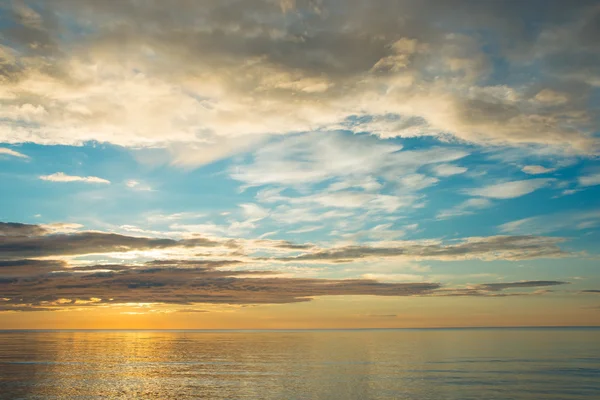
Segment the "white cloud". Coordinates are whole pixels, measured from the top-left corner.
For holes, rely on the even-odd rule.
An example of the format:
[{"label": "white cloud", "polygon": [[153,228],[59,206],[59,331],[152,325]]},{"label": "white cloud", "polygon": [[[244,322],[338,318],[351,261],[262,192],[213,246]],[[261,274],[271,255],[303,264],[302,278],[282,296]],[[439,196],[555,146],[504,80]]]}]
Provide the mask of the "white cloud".
[{"label": "white cloud", "polygon": [[439,179],[433,177],[429,177],[422,174],[414,173],[416,174],[408,174],[399,178],[399,182],[403,189],[407,189],[411,191],[418,191],[427,187],[432,186],[438,183]]},{"label": "white cloud", "polygon": [[541,216],[531,217],[513,221],[503,224],[498,227],[501,232],[515,234],[543,234],[565,230],[582,230],[600,227],[600,210],[593,210],[589,211],[560,213]]},{"label": "white cloud", "polygon": [[437,219],[445,219],[464,215],[468,215],[473,214],[475,210],[487,208],[492,206],[492,202],[486,198],[473,198],[465,200],[465,201],[450,209],[442,211],[437,214]]},{"label": "white cloud", "polygon": [[600,185],[600,172],[596,173],[582,176],[578,178],[579,185],[585,187]]},{"label": "white cloud", "polygon": [[450,164],[441,164],[433,167],[433,172],[437,175],[443,177],[451,176],[465,173],[467,170],[467,168],[454,165]]},{"label": "white cloud", "polygon": [[[400,212],[405,213],[424,206],[425,195],[419,192],[438,183],[441,178],[428,176],[421,172],[421,167],[447,163],[465,157],[468,153],[459,149],[434,147],[424,150],[402,150],[401,146],[369,136],[338,133],[309,133],[278,139],[256,151],[249,160],[230,169],[231,177],[240,181],[246,186],[267,186],[256,193],[256,199],[262,204],[278,204],[271,212],[270,217],[275,221],[288,224],[306,222],[318,222],[332,218],[342,218],[330,232],[336,235],[356,231],[365,223],[364,215],[376,216]],[[343,210],[353,211],[344,217],[333,210]]]},{"label": "white cloud", "polygon": [[371,279],[383,282],[427,282],[427,277],[423,275],[414,274],[410,274],[390,273],[389,274],[383,273],[368,273],[366,274],[362,274],[360,278],[367,279]]},{"label": "white cloud", "polygon": [[265,218],[269,215],[269,212],[265,209],[255,204],[251,203],[243,204],[238,205],[242,208],[245,218],[252,222],[261,220]]},{"label": "white cloud", "polygon": [[391,229],[393,223],[388,223],[384,224],[379,224],[372,228],[351,233],[341,234],[341,237],[348,241],[357,242],[365,239],[374,240],[379,240],[388,241],[397,239],[405,236],[408,230],[409,231],[417,229],[418,224],[413,224],[405,226],[401,229]]},{"label": "white cloud", "polygon": [[0,156],[4,155],[9,156],[17,157],[20,158],[29,159],[30,157],[26,155],[11,149],[7,148],[0,148]]},{"label": "white cloud", "polygon": [[484,187],[472,189],[468,189],[464,192],[472,196],[476,196],[497,199],[508,199],[520,197],[533,192],[541,188],[548,186],[552,179],[543,179],[539,178],[536,179],[513,181],[489,185]]},{"label": "white cloud", "polygon": [[126,186],[135,190],[144,191],[152,191],[152,189],[150,186],[143,183],[137,180],[132,179],[125,181]]},{"label": "white cloud", "polygon": [[289,202],[291,204],[316,204],[323,207],[348,208],[366,208],[370,210],[381,210],[392,213],[401,207],[410,206],[416,198],[407,196],[402,197],[382,194],[365,193],[346,191],[339,191],[330,193],[325,192],[306,196],[296,197],[282,197],[281,200]]},{"label": "white cloud", "polygon": [[[144,5],[142,12],[127,1],[107,3],[81,0],[76,2],[50,2],[34,9],[19,7],[12,36],[3,42],[0,52],[7,78],[0,89],[0,142],[78,145],[92,140],[130,147],[167,149],[175,165],[196,166],[246,151],[261,142],[265,136],[319,130],[323,133],[342,127],[358,132],[369,132],[381,138],[422,136],[451,137],[480,144],[521,146],[533,143],[593,155],[599,147],[593,134],[597,112],[589,107],[589,87],[598,78],[589,64],[591,47],[584,47],[575,36],[579,22],[567,21],[563,27],[553,20],[538,37],[519,38],[508,16],[519,10],[511,6],[500,12],[491,2],[478,8],[478,15],[448,9],[446,2],[426,6],[391,2],[379,7],[366,7],[356,0],[345,6],[332,2],[304,7],[292,1],[299,11],[282,13],[279,5],[272,1],[219,5],[208,2],[188,2],[174,10],[164,1]],[[462,32],[476,32],[489,21],[490,32],[530,47],[528,63],[543,65],[534,86],[507,80],[497,85],[483,86],[480,82],[493,71],[493,55],[486,51],[487,37],[452,32],[451,27],[460,24]],[[551,49],[557,54],[578,51],[582,60],[564,65],[565,56],[546,61]],[[559,80],[578,78],[583,88],[551,89]],[[524,55],[504,49],[501,54],[510,63],[518,64]],[[390,18],[401,14],[411,24],[399,24]],[[63,20],[80,29],[61,29]],[[549,41],[550,33],[570,40]],[[141,12],[147,24],[137,24]],[[589,15],[579,9],[570,15]],[[358,12],[340,12],[342,7]]]},{"label": "white cloud", "polygon": [[401,150],[401,146],[387,142],[380,142],[374,139],[362,136],[348,137],[341,134],[323,133],[319,133],[299,135],[283,139],[263,147],[254,154],[254,160],[252,164],[237,166],[232,172],[232,177],[251,186],[274,184],[291,185],[320,182],[335,177],[367,176],[372,173],[378,171],[389,163],[390,155]]},{"label": "white cloud", "polygon": [[292,230],[288,231],[288,233],[295,234],[307,233],[319,230],[324,228],[324,226],[320,225],[322,226],[307,226]]},{"label": "white cloud", "polygon": [[521,170],[526,173],[532,175],[543,174],[555,171],[557,169],[555,168],[548,168],[538,165],[525,165]]},{"label": "white cloud", "polygon": [[277,222],[283,223],[291,225],[299,223],[312,223],[330,220],[342,220],[356,216],[353,211],[343,210],[331,210],[325,211],[309,207],[292,207],[286,204],[284,204],[276,207],[271,213],[271,218]]},{"label": "white cloud", "polygon": [[569,97],[567,94],[554,91],[550,89],[544,89],[537,93],[534,99],[542,103],[549,105],[556,105],[564,103],[568,101]]},{"label": "white cloud", "polygon": [[251,163],[238,165],[231,172],[231,177],[250,186],[259,186],[272,184],[292,186],[317,183],[330,179],[340,180],[329,187],[332,191],[350,187],[358,187],[368,190],[379,190],[383,183],[375,180],[371,176],[376,175],[384,180],[396,182],[399,178],[407,188],[415,188],[428,186],[436,182],[435,178],[431,178],[414,172],[421,166],[447,162],[465,157],[469,154],[462,150],[439,148],[432,148],[424,150],[410,150],[402,151],[402,146],[386,141],[382,141],[363,135],[346,135],[339,133],[318,133],[299,135],[282,139],[264,146],[255,152]]},{"label": "white cloud", "polygon": [[68,175],[62,172],[58,172],[50,175],[43,175],[38,178],[48,181],[59,182],[78,182],[93,183],[110,184],[110,181],[105,179],[93,176],[86,176],[88,177]]},{"label": "white cloud", "polygon": [[377,179],[370,176],[363,177],[357,178],[352,178],[343,179],[333,183],[327,187],[327,191],[335,191],[352,188],[358,188],[368,192],[376,191],[380,190],[383,186]]},{"label": "white cloud", "polygon": [[48,231],[53,234],[58,233],[73,233],[78,231],[83,225],[76,223],[53,223],[49,224],[41,224],[40,226]]},{"label": "white cloud", "polygon": [[153,213],[146,215],[146,219],[150,222],[155,223],[157,222],[181,220],[194,220],[203,218],[207,216],[207,213],[189,212],[178,212],[180,213],[165,214]]}]

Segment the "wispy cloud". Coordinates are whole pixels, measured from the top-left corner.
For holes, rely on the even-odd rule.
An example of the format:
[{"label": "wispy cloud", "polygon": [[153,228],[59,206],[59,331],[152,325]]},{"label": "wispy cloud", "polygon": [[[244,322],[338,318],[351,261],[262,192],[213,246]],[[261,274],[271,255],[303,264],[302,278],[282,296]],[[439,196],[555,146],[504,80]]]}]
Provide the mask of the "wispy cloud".
[{"label": "wispy cloud", "polygon": [[527,165],[522,168],[522,171],[528,174],[533,175],[544,174],[552,172],[556,170],[555,168],[549,168],[538,165]]},{"label": "wispy cloud", "polygon": [[600,185],[600,172],[590,174],[581,176],[578,178],[578,182],[580,186],[586,187]]},{"label": "wispy cloud", "polygon": [[138,180],[130,179],[125,182],[126,186],[132,189],[142,191],[152,191],[152,189],[150,186],[139,181]]},{"label": "wispy cloud", "polygon": [[437,215],[437,219],[445,219],[458,216],[469,215],[474,213],[478,210],[484,209],[492,206],[493,205],[492,201],[491,201],[486,198],[471,198],[449,209],[441,211]]},{"label": "wispy cloud", "polygon": [[55,182],[78,182],[91,183],[110,184],[110,181],[105,179],[93,176],[80,176],[68,175],[62,172],[58,172],[53,174],[47,175],[43,175],[39,177],[42,180],[50,181]]},{"label": "wispy cloud", "polygon": [[24,154],[8,148],[4,148],[0,147],[0,156],[6,155],[4,156],[9,156],[26,159],[30,159],[30,157]]},{"label": "wispy cloud", "polygon": [[530,217],[508,222],[499,226],[499,230],[504,233],[519,234],[543,234],[567,230],[580,230],[597,228],[600,224],[600,210],[589,210],[591,211],[568,212],[557,213],[548,215]]},{"label": "wispy cloud", "polygon": [[552,179],[547,179],[537,178],[539,179],[534,179],[506,182],[493,184],[479,188],[465,190],[465,193],[470,195],[495,199],[508,199],[520,197],[533,192],[549,185]]},{"label": "wispy cloud", "polygon": [[493,260],[523,260],[537,258],[557,258],[569,256],[569,253],[560,249],[557,244],[563,242],[563,238],[537,236],[493,236],[489,237],[476,237],[466,238],[456,243],[443,244],[438,242],[424,241],[400,241],[389,243],[385,246],[354,245],[324,249],[319,249],[296,256],[280,258],[275,260],[287,262],[308,262],[337,263],[365,259],[396,258],[403,258],[413,260],[425,259],[444,260],[465,260],[470,259]]},{"label": "wispy cloud", "polygon": [[468,170],[466,167],[462,167],[450,164],[441,164],[433,167],[433,170],[436,175],[444,177],[462,174],[466,172]]},{"label": "wispy cloud", "polygon": [[[435,148],[420,150],[403,150],[400,145],[382,141],[366,136],[345,135],[338,133],[315,133],[294,136],[280,140],[263,147],[254,153],[252,163],[238,165],[231,170],[231,177],[249,186],[276,185],[284,185],[288,186],[319,183],[331,179],[335,179],[348,184],[341,186],[333,186],[332,190],[345,189],[352,186],[365,188],[363,183],[371,174],[376,174],[387,180],[413,173],[421,166],[448,162],[460,159],[468,155],[466,151],[457,149]],[[375,185],[373,189],[378,189],[380,185]],[[407,181],[408,186],[413,181]],[[354,186],[351,182],[356,182]]]}]

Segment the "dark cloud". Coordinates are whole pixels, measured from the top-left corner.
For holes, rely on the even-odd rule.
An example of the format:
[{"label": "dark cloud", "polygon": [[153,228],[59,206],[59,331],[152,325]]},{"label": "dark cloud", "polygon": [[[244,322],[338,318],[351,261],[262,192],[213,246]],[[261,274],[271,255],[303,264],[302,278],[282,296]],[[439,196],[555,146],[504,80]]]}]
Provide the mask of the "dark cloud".
[{"label": "dark cloud", "polygon": [[13,306],[9,305],[7,306],[0,304],[0,312],[30,312],[53,311],[57,311],[57,309],[55,308],[48,308],[33,306]]},{"label": "dark cloud", "polygon": [[305,250],[310,249],[314,247],[314,245],[310,244],[298,244],[286,241],[282,242],[284,243],[277,244],[273,247],[278,248],[279,248],[291,250]]},{"label": "dark cloud", "polygon": [[586,290],[581,290],[580,293],[593,294],[600,294],[600,290],[596,289],[588,289]]},{"label": "dark cloud", "polygon": [[16,277],[33,276],[58,270],[66,267],[67,263],[60,260],[36,260],[28,259],[6,260],[0,260],[0,279],[10,277]]},{"label": "dark cloud", "polygon": [[20,223],[0,222],[0,236],[39,236],[44,235],[49,233],[48,230],[38,225],[24,224]]},{"label": "dark cloud", "polygon": [[571,282],[557,281],[520,281],[518,282],[502,282],[481,284],[466,288],[444,288],[434,292],[434,296],[446,296],[457,297],[468,296],[491,297],[506,297],[530,295],[541,295],[551,293],[551,290],[537,290],[533,292],[529,291],[519,292],[504,292],[505,290],[516,289],[525,289],[532,288],[554,286],[568,284]]},{"label": "dark cloud", "polygon": [[243,261],[235,260],[201,260],[203,261],[195,260],[155,260],[144,263],[148,266],[167,267],[196,267],[213,268],[217,268],[232,265],[241,264]]},{"label": "dark cloud", "polygon": [[517,260],[522,259],[564,257],[570,254],[558,248],[557,243],[564,240],[560,238],[535,236],[495,236],[491,237],[467,239],[460,243],[447,245],[437,244],[422,244],[411,242],[400,242],[396,247],[375,247],[360,245],[321,250],[292,257],[285,257],[276,259],[285,262],[299,261],[345,262],[367,258],[388,257],[398,257],[405,256],[413,258],[452,259],[470,258],[493,259],[499,258]]},{"label": "dark cloud", "polygon": [[196,266],[175,267],[171,265],[182,265],[177,260],[168,265],[161,261],[148,263],[142,266],[125,266],[119,269],[112,269],[111,273],[98,273],[93,271],[113,268],[100,265],[76,269],[63,269],[61,273],[41,274],[37,276],[14,277],[0,280],[0,292],[5,300],[1,304],[18,306],[29,305],[35,307],[84,306],[92,304],[121,303],[158,303],[181,304],[209,303],[230,304],[274,304],[307,301],[316,296],[345,295],[406,296],[427,294],[441,286],[436,283],[385,283],[364,279],[339,280],[272,277],[273,271],[234,271],[218,270],[213,263],[195,262]]},{"label": "dark cloud", "polygon": [[369,314],[366,316],[370,317],[381,318],[394,318],[398,316],[395,314]]},{"label": "dark cloud", "polygon": [[7,259],[19,259],[63,255],[71,255],[128,251],[150,249],[161,249],[175,247],[214,247],[222,244],[206,238],[194,238],[178,240],[127,236],[113,233],[93,232],[80,232],[69,234],[51,234],[41,226],[10,223],[0,223],[0,231],[5,237],[0,243],[0,258]]},{"label": "dark cloud", "polygon": [[[383,296],[482,296],[495,297],[519,295],[542,294],[538,292],[527,292],[505,293],[504,290],[544,287],[567,284],[561,281],[530,281],[480,284],[467,289],[444,288],[438,283],[389,283],[368,279],[314,279],[278,277],[276,271],[230,270],[217,269],[222,266],[239,264],[238,260],[204,261],[178,260],[154,260],[141,265],[96,265],[70,268],[53,261],[39,263],[28,260],[13,261],[12,268],[23,267],[24,273],[7,276],[0,271],[0,311],[41,310],[52,310],[63,307],[81,307],[105,304],[138,303],[156,303],[185,305],[200,304],[281,304],[307,301],[318,296],[360,295]],[[33,273],[32,266],[39,268],[38,274]],[[200,312],[190,308],[183,312]],[[49,267],[62,267],[50,271]]]},{"label": "dark cloud", "polygon": [[522,288],[543,287],[551,286],[568,284],[570,282],[558,281],[520,281],[518,282],[493,283],[478,285],[478,288],[481,289],[491,291],[501,291],[507,289],[518,289]]},{"label": "dark cloud", "polygon": [[[304,250],[308,252],[292,257],[268,258],[259,259],[289,262],[324,262],[339,263],[368,258],[389,257],[400,257],[442,259],[500,259],[517,260],[537,258],[564,257],[570,255],[557,246],[565,239],[554,237],[532,236],[494,236],[463,239],[461,242],[451,244],[408,242],[399,242],[393,247],[374,247],[363,245],[348,246],[328,249],[319,249],[311,244],[296,244],[288,241],[272,242],[270,247],[291,250]],[[45,228],[35,225],[8,223],[1,223],[0,230],[6,238],[0,243],[0,259],[15,260],[53,256],[103,253],[150,249],[163,249],[177,247],[209,247],[239,245],[233,241],[223,242],[200,237],[180,240],[129,236],[111,233],[95,232],[79,232],[68,234],[50,234]],[[166,265],[175,261],[156,260],[156,265]],[[188,263],[193,265],[194,261],[178,260],[179,266]]]}]

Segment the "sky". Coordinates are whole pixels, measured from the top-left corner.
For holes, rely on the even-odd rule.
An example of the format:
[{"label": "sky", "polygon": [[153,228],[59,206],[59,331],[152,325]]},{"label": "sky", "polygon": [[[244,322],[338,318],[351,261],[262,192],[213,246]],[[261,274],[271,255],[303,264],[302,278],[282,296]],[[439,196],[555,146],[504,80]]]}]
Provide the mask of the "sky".
[{"label": "sky", "polygon": [[122,328],[217,329],[600,325],[600,1],[426,1],[288,0],[108,1],[83,0],[17,1],[0,0],[0,327],[4,329]]}]

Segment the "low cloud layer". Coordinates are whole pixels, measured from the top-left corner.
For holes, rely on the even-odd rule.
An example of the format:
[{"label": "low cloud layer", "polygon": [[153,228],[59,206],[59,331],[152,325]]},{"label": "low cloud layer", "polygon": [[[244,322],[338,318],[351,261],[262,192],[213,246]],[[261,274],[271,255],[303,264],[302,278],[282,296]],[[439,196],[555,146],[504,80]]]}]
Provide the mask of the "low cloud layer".
[{"label": "low cloud layer", "polygon": [[54,234],[43,226],[14,223],[0,223],[0,237],[5,236],[0,243],[0,257],[6,259],[20,259],[34,257],[42,257],[62,255],[73,255],[118,252],[125,252],[135,250],[162,249],[176,247],[212,247],[220,245],[220,243],[206,238],[194,238],[178,240],[127,236],[113,233],[95,232],[79,232],[68,234]]},{"label": "low cloud layer", "polygon": [[[454,260],[471,259],[506,259],[510,260],[547,257],[562,257],[569,255],[557,246],[561,239],[530,236],[500,236],[485,238],[468,238],[456,243],[444,244],[437,242],[395,242],[393,247],[350,246],[325,249],[313,244],[296,244],[288,241],[263,239],[254,241],[215,240],[198,237],[178,240],[128,236],[111,233],[78,231],[79,224],[36,225],[15,223],[0,223],[0,294],[0,310],[23,311],[28,308],[41,310],[111,304],[134,303],[194,304],[205,303],[232,304],[274,304],[307,301],[316,296],[361,295],[386,296],[427,296],[456,295],[497,296],[507,290],[551,286],[565,283],[556,281],[534,281],[482,284],[470,289],[445,288],[439,282],[382,282],[372,279],[321,279],[285,276],[277,266],[283,263],[344,263],[373,258],[403,257],[415,260],[422,259]],[[133,263],[105,263],[71,264],[63,259],[49,258],[117,252],[124,254],[141,250],[171,250],[176,248],[192,250],[184,259],[163,258]],[[228,252],[209,258],[196,254],[195,247],[208,249],[221,248]],[[273,257],[251,256],[240,250],[252,253],[251,247],[262,253],[301,253],[295,256]]]},{"label": "low cloud layer", "polygon": [[[272,250],[301,251],[299,255],[273,258],[258,257],[256,260],[288,262],[329,262],[338,263],[370,258],[403,257],[413,259],[428,259],[451,260],[473,259],[492,260],[500,259],[511,260],[521,260],[539,258],[555,258],[566,257],[571,255],[557,245],[565,240],[559,237],[523,235],[521,236],[505,236],[473,237],[447,243],[434,240],[416,241],[388,241],[386,246],[353,245],[340,247],[322,248],[312,244],[292,243],[287,241],[267,240],[251,241],[252,245]],[[215,240],[201,236],[201,232],[191,233],[192,237],[179,240],[161,238],[137,237],[111,233],[87,231],[77,231],[70,233],[55,233],[56,225],[64,228],[62,223],[48,226],[14,223],[0,223],[0,237],[5,237],[0,244],[1,259],[19,259],[134,251],[151,249],[219,247],[226,249],[236,248],[242,244],[230,239]]]},{"label": "low cloud layer", "polygon": [[[363,279],[340,280],[332,279],[311,279],[271,277],[274,273],[269,271],[240,271],[220,270],[212,263],[194,262],[171,261],[151,262],[143,266],[121,266],[117,268],[100,265],[83,268],[57,268],[53,262],[49,265],[36,265],[40,272],[37,276],[30,276],[30,265],[24,261],[20,262],[28,273],[24,276],[0,277],[0,286],[4,299],[0,304],[9,309],[14,305],[21,308],[25,305],[40,307],[90,305],[128,303],[158,303],[181,304],[209,303],[226,304],[274,304],[307,301],[316,296],[345,295],[406,296],[425,294],[440,287],[438,283],[385,283]],[[221,262],[219,266],[226,266],[228,262]],[[54,271],[48,272],[51,267]]]},{"label": "low cloud layer", "polygon": [[[208,304],[278,304],[308,301],[317,296],[350,296],[359,295],[382,296],[441,296],[448,295],[499,296],[498,292],[513,288],[522,289],[559,285],[567,282],[549,281],[532,281],[483,284],[471,289],[442,288],[441,284],[428,282],[404,283],[385,283],[370,279],[310,279],[277,277],[277,273],[272,271],[233,271],[219,268],[239,263],[235,260],[212,262],[181,260],[159,260],[139,265],[97,265],[82,267],[69,267],[56,261],[43,261],[21,260],[13,262],[5,262],[0,269],[0,288],[4,296],[0,300],[0,311],[47,311],[70,307],[79,307],[131,303],[155,303],[179,305]],[[11,269],[11,273],[5,274],[5,268]],[[32,275],[34,269],[39,272]]]},{"label": "low cloud layer", "polygon": [[546,257],[551,258],[568,256],[570,254],[558,248],[558,243],[563,242],[562,238],[535,236],[492,236],[469,238],[455,244],[407,242],[398,242],[392,247],[377,247],[361,245],[348,246],[329,249],[324,249],[291,257],[279,258],[278,261],[294,262],[331,262],[336,263],[371,258],[403,257],[411,259],[427,259],[450,260],[472,259],[493,260],[499,259],[512,260],[521,260]]}]

